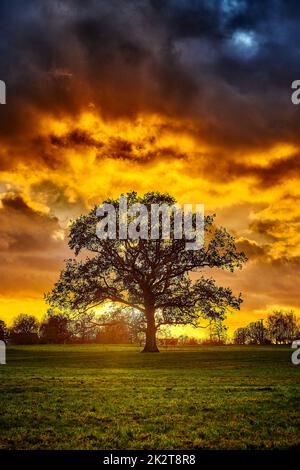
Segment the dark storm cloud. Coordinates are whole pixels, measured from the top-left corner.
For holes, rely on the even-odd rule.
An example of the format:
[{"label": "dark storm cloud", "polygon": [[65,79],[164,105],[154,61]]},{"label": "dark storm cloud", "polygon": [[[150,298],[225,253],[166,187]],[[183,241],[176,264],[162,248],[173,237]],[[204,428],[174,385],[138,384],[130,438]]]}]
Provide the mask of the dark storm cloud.
[{"label": "dark storm cloud", "polygon": [[239,241],[236,244],[239,250],[244,252],[246,254],[247,258],[251,260],[252,261],[258,259],[265,259],[268,255],[270,246],[266,245],[259,245],[256,243],[250,240],[246,239],[243,239]]},{"label": "dark storm cloud", "polygon": [[63,136],[50,135],[50,141],[52,145],[60,147],[69,148],[73,148],[77,146],[92,147],[99,148],[103,147],[103,143],[98,141],[91,136],[88,132],[80,129],[76,129],[72,131]]},{"label": "dark storm cloud", "polygon": [[[249,177],[253,178],[253,184],[254,189],[262,190],[281,185],[287,181],[298,180],[300,173],[300,157],[298,152],[287,156],[282,157],[278,149],[279,159],[271,160],[263,165],[259,163],[252,163],[245,157],[231,158],[222,153],[216,153],[209,156],[205,154],[196,154],[193,158],[193,166],[196,172],[205,174],[209,181],[218,182],[226,180],[230,181],[237,180],[242,177]],[[294,196],[287,194],[287,198],[293,199]]]},{"label": "dark storm cloud", "polygon": [[[145,163],[152,162],[156,160],[184,159],[188,158],[185,154],[181,152],[174,146],[160,147],[157,143],[154,134],[137,140],[131,140],[115,136],[110,136],[103,142],[93,137],[90,132],[78,128],[59,136],[52,133],[46,138],[38,140],[45,155],[46,149],[53,154],[61,149],[93,149],[97,149],[96,160],[99,162],[104,159],[123,160],[128,160],[132,162]],[[162,125],[158,129],[163,130]],[[48,148],[50,144],[52,151]]]},{"label": "dark storm cloud", "polygon": [[39,113],[52,113],[57,116],[67,113],[75,114],[92,102],[110,117],[126,115],[131,116],[144,111],[194,119],[202,138],[227,147],[247,147],[256,146],[263,141],[267,145],[277,139],[299,141],[297,118],[298,110],[290,103],[290,82],[299,77],[299,55],[297,46],[300,42],[300,9],[294,1],[223,0],[215,1],[192,1],[169,0],[162,2],[156,0],[128,1],[115,0],[109,1],[33,0],[14,2],[3,0],[0,5],[2,24],[0,35],[0,77],[8,83],[8,105],[0,109],[2,137],[27,138],[34,130]]},{"label": "dark storm cloud", "polygon": [[46,215],[32,209],[19,194],[8,194],[1,199],[0,218],[1,231],[0,242],[0,250],[4,255],[16,253],[35,253],[39,252],[43,253],[50,250],[54,252],[63,246],[62,241],[55,238],[55,235],[60,228],[57,218]]},{"label": "dark storm cloud", "polygon": [[278,239],[283,239],[279,235],[275,235],[277,231],[279,231],[286,222],[285,221],[283,222],[279,220],[256,220],[252,222],[251,222],[249,226],[250,229],[258,233],[263,235],[268,236],[271,241],[275,241]]},{"label": "dark storm cloud", "polygon": [[0,236],[0,274],[1,280],[0,295],[9,295],[14,296],[20,294],[32,295],[32,292],[42,292],[48,289],[50,280],[54,280],[58,270],[62,267],[63,261],[69,254],[65,243],[58,235],[62,232],[57,218],[37,211],[30,207],[20,194],[8,194],[1,199],[0,216],[1,231]]}]

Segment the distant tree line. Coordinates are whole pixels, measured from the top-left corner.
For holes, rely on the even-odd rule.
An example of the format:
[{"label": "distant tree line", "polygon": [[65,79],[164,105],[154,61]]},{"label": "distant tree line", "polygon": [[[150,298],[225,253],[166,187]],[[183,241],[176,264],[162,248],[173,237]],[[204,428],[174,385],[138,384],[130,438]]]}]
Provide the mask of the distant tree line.
[{"label": "distant tree line", "polygon": [[262,320],[248,324],[246,327],[238,328],[234,333],[233,340],[234,344],[281,344],[289,344],[294,340],[300,338],[300,326],[299,321],[293,311],[289,311],[277,310],[268,316],[265,322]]},{"label": "distant tree line", "polygon": [[[43,320],[40,323],[35,316],[26,314],[21,314],[16,317],[11,327],[7,327],[4,321],[0,319],[0,340],[16,345],[49,344],[82,343],[125,344],[137,344],[141,346],[144,341],[146,326],[143,316],[130,311],[132,309],[115,310],[98,318],[92,313],[87,316],[78,316],[74,318],[69,313],[64,313],[50,309]],[[158,334],[158,343],[163,346],[186,345],[194,345],[199,344],[199,340],[193,337],[182,335],[177,338],[172,337],[171,331],[170,327],[164,326]]]},{"label": "distant tree line", "polygon": [[[130,309],[119,309],[98,317],[93,313],[84,316],[78,315],[73,316],[68,312],[62,312],[50,309],[40,323],[34,315],[22,314],[18,315],[10,328],[0,319],[0,339],[8,343],[20,345],[24,344],[49,344],[82,343],[122,344],[137,344],[141,346],[144,341],[146,326],[143,316]],[[300,322],[292,311],[287,312],[282,310],[278,310],[269,315],[265,321],[252,322],[245,327],[239,328],[233,334],[233,343],[243,345],[262,344],[288,344],[296,339],[300,339]],[[173,337],[171,328],[165,326],[158,332],[158,343],[164,347],[179,345],[195,345],[199,344],[210,345],[221,345],[229,343],[228,336],[228,328],[221,320],[217,319],[209,324],[206,338],[201,339],[184,335]]]},{"label": "distant tree line", "polygon": [[126,316],[115,314],[113,320],[111,315],[101,316],[101,323],[95,318],[94,314],[90,314],[89,316],[74,318],[67,314],[60,312],[49,310],[43,321],[39,322],[35,316],[26,314],[21,314],[16,317],[11,328],[8,328],[4,321],[0,319],[0,339],[13,344],[52,344],[75,343],[89,343],[93,342],[106,343],[133,343],[138,342],[141,331],[140,325],[135,324],[134,319],[130,322]]},{"label": "distant tree line", "polygon": [[[65,312],[49,309],[43,320],[39,322],[35,316],[22,313],[15,318],[11,328],[7,327],[4,321],[0,319],[0,340],[18,345],[35,344],[93,343],[112,344],[134,344],[143,345],[147,326],[143,316],[130,308],[115,309],[98,317],[93,313],[84,316],[80,315],[75,316],[70,312]],[[216,319],[210,323],[207,331],[208,335],[206,339],[201,339],[182,334],[178,337],[173,337],[171,327],[165,325],[158,331],[158,344],[166,347],[170,346],[183,345],[193,346],[199,344],[208,344],[221,345],[227,342],[227,328],[220,319]]]}]

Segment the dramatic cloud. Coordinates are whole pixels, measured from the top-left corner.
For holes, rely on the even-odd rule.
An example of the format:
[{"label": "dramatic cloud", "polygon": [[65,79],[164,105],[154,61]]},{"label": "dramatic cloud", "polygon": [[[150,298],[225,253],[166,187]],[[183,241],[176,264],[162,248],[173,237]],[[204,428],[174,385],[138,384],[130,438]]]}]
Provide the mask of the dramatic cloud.
[{"label": "dramatic cloud", "polygon": [[49,289],[58,273],[67,251],[65,238],[68,222],[103,199],[130,190],[144,191],[153,190],[170,191],[182,202],[204,202],[207,212],[217,212],[217,222],[229,228],[250,258],[247,268],[233,276],[219,278],[244,293],[245,301],[239,323],[244,324],[246,317],[254,318],[276,305],[299,308],[294,283],[299,274],[300,240],[299,230],[300,158],[299,108],[291,104],[291,81],[299,79],[300,7],[297,1],[220,0],[215,2],[207,0],[144,0],[140,1],[102,0],[31,0],[15,2],[4,0],[0,2],[2,24],[0,34],[0,78],[7,84],[7,105],[0,107],[0,190],[2,194],[0,252],[3,279],[0,302],[0,315],[14,299],[18,299],[9,315],[15,313],[30,299],[41,299],[43,290]]},{"label": "dramatic cloud", "polygon": [[68,252],[64,241],[65,232],[60,226],[57,218],[35,210],[26,203],[20,195],[12,194],[1,198],[0,219],[1,232],[0,237],[0,274],[1,278],[0,297],[31,296],[43,295],[43,291],[48,285],[50,281],[54,281],[57,271],[62,265],[63,260]]},{"label": "dramatic cloud", "polygon": [[141,112],[156,113],[193,119],[198,130],[207,141],[228,146],[266,146],[275,139],[299,141],[295,119],[297,110],[289,104],[290,83],[298,74],[298,57],[295,47],[300,38],[298,25],[300,8],[290,2],[252,1],[168,1],[164,2],[146,1],[91,1],[81,2],[64,0],[44,1],[30,0],[13,6],[7,1],[1,2],[0,10],[3,21],[0,37],[1,43],[1,75],[8,85],[9,106],[0,129],[4,136],[30,132],[40,112],[54,114],[79,112],[91,102],[107,117],[134,116]]}]

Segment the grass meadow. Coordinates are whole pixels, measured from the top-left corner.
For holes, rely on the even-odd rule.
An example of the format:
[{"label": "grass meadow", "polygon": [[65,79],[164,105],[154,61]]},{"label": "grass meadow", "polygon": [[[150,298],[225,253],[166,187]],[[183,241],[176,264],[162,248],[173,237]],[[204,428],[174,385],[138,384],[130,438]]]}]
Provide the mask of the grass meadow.
[{"label": "grass meadow", "polygon": [[166,350],[162,349],[161,354],[139,354],[140,348],[134,346],[98,345],[9,346],[7,353],[7,365],[0,366],[0,449],[206,449],[300,449],[300,366],[293,366],[290,359],[291,349],[287,346],[266,346],[178,347]]}]

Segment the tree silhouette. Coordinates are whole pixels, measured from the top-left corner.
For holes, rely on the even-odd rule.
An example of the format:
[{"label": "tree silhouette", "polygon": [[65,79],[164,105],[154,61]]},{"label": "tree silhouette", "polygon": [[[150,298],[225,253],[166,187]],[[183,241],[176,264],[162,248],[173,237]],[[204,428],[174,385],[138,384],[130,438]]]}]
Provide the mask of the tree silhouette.
[{"label": "tree silhouette", "polygon": [[211,342],[224,343],[222,344],[226,343],[228,327],[224,325],[222,319],[216,318],[213,322],[212,320],[209,330],[209,337]]},{"label": "tree silhouette", "polygon": [[6,323],[2,320],[0,320],[0,341],[8,342],[7,341],[9,336],[9,332]]},{"label": "tree silhouette", "polygon": [[243,345],[247,344],[249,338],[248,334],[248,330],[247,327],[241,327],[237,329],[236,329],[233,336],[233,343],[236,344]]},{"label": "tree silhouette", "polygon": [[268,316],[267,321],[267,325],[269,337],[271,341],[277,344],[288,343],[292,342],[294,339],[298,339],[299,331],[299,323],[293,311],[276,310]]},{"label": "tree silhouette", "polygon": [[15,319],[13,323],[13,327],[12,328],[15,333],[20,334],[36,334],[38,331],[39,325],[37,320],[35,316],[21,313]]},{"label": "tree silhouette", "polygon": [[12,328],[10,332],[10,338],[14,344],[34,344],[38,342],[38,334],[39,324],[35,316],[31,315],[23,314],[19,314],[14,320]]},{"label": "tree silhouette", "polygon": [[[99,239],[96,233],[96,228],[99,218],[95,207],[89,214],[81,216],[72,222],[70,229],[69,246],[80,259],[68,259],[58,281],[51,292],[45,296],[50,305],[77,310],[84,315],[88,310],[108,302],[118,303],[135,309],[144,315],[146,323],[146,340],[144,352],[157,352],[156,331],[160,325],[188,325],[199,326],[199,319],[213,320],[217,318],[224,319],[229,309],[239,309],[242,301],[241,294],[234,296],[230,288],[219,287],[212,278],[208,278],[202,275],[196,280],[191,280],[190,273],[200,271],[206,268],[218,268],[233,271],[237,268],[241,268],[246,259],[244,253],[237,251],[233,237],[223,228],[215,228],[214,223],[214,216],[206,216],[204,223],[205,242],[200,250],[186,250],[187,238],[183,235],[182,239],[177,239],[174,235],[174,214],[171,214],[171,236],[169,240],[162,238],[162,219],[159,219],[159,235],[157,239],[123,240],[119,238],[118,227],[116,233],[117,239]],[[150,210],[152,203],[172,207],[176,202],[172,195],[155,192],[149,192],[140,197],[135,192],[127,193],[128,207],[136,203],[142,203]],[[118,218],[119,200],[108,199],[105,203],[114,204]],[[91,254],[83,259],[85,252]]]},{"label": "tree silhouette", "polygon": [[61,313],[54,314],[50,309],[47,316],[42,323],[39,330],[40,334],[41,341],[47,343],[47,344],[52,343],[65,343],[71,337],[72,333],[70,330],[70,322],[69,318],[65,315]]}]

